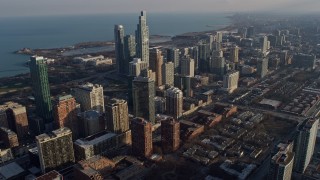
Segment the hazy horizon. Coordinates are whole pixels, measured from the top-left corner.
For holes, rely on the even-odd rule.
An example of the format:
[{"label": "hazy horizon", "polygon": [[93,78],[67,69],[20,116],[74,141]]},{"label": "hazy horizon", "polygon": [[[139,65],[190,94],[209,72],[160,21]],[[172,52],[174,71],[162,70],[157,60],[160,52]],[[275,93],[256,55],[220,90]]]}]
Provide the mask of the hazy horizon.
[{"label": "hazy horizon", "polygon": [[52,1],[38,0],[2,0],[0,8],[0,17],[34,16],[70,15],[75,15],[121,13],[136,13],[141,10],[145,10],[152,13],[218,13],[224,12],[228,13],[245,12],[264,12],[298,14],[317,13],[319,12],[320,2],[319,0],[279,0],[275,1],[253,0],[196,0],[198,1],[190,0],[161,0],[156,1],[144,0],[89,0],[91,1],[83,0],[56,0]]}]

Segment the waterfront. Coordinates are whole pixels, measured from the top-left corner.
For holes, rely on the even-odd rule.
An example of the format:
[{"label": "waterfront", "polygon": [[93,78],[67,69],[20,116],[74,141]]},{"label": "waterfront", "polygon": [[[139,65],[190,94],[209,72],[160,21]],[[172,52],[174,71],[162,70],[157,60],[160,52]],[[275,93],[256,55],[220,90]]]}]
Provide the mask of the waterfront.
[{"label": "waterfront", "polygon": [[[136,14],[108,14],[110,15],[66,16],[44,17],[24,17],[0,18],[1,25],[0,30],[1,47],[0,52],[0,77],[12,76],[17,74],[29,72],[27,68],[22,65],[27,61],[29,57],[24,55],[17,55],[12,53],[22,48],[49,48],[69,46],[79,42],[98,41],[107,41],[113,39],[113,28],[114,24],[124,24],[126,34],[133,34],[136,27]],[[231,20],[227,18],[230,14],[225,13],[213,14],[156,14],[148,13],[148,21],[150,28],[150,34],[155,36],[155,34],[172,36],[187,32],[195,32],[219,29],[230,24]]]}]

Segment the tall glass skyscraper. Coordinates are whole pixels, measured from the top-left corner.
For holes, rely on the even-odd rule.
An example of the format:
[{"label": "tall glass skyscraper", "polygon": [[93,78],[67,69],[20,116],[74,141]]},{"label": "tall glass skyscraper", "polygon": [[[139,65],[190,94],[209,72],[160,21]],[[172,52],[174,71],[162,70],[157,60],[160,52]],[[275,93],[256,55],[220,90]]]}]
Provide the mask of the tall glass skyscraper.
[{"label": "tall glass skyscraper", "polygon": [[121,74],[125,74],[125,66],[124,49],[124,27],[121,25],[115,25],[114,29],[115,45],[115,53],[117,68],[118,73]]},{"label": "tall glass skyscraper", "polygon": [[47,65],[43,57],[39,56],[32,56],[30,59],[30,68],[31,78],[33,86],[33,90],[36,104],[36,108],[38,115],[44,119],[45,124],[51,123],[53,121],[52,112],[52,107],[50,95],[50,91],[48,79]]},{"label": "tall glass skyscraper", "polygon": [[137,58],[141,58],[141,60],[147,62],[149,66],[149,27],[147,26],[146,19],[146,11],[141,11],[141,15],[139,17],[139,24],[137,24],[136,37],[136,56]]}]

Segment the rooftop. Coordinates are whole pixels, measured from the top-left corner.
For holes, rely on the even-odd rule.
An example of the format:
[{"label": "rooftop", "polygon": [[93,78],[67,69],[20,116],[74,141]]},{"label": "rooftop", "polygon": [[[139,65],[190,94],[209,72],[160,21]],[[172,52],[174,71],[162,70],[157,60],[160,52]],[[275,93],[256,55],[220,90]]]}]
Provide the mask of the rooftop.
[{"label": "rooftop", "polygon": [[5,178],[3,179],[8,179],[20,174],[24,172],[24,169],[19,165],[15,162],[13,162],[6,165],[2,166],[1,166],[0,170],[0,174]]},{"label": "rooftop", "polygon": [[86,138],[76,140],[75,143],[76,144],[81,146],[90,145],[94,145],[104,141],[107,139],[109,139],[115,137],[116,135],[117,134],[106,131],[102,131],[102,132],[95,134]]}]

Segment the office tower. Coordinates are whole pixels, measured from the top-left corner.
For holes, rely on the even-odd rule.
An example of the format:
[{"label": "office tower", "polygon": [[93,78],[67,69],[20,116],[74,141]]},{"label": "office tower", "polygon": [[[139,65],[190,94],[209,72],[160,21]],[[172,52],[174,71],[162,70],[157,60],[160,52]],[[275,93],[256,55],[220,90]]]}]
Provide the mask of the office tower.
[{"label": "office tower", "polygon": [[294,152],[293,154],[292,149],[293,143],[287,144],[280,143],[278,146],[278,149],[276,153],[272,158],[271,161],[268,175],[268,179],[273,180],[291,180],[292,172],[294,161]]},{"label": "office tower", "polygon": [[174,63],[172,62],[167,62],[163,64],[162,71],[162,80],[164,85],[168,85],[173,86],[174,84]]},{"label": "office tower", "polygon": [[18,138],[16,133],[5,127],[0,127],[0,138],[3,142],[5,146],[5,148],[11,148],[18,147],[19,145],[19,143]]},{"label": "office tower", "polygon": [[136,37],[136,54],[137,58],[141,58],[142,61],[147,63],[149,66],[149,28],[147,25],[146,15],[146,11],[141,11],[141,15],[139,17],[139,24],[137,24]]},{"label": "office tower", "polygon": [[316,56],[311,54],[307,54],[299,53],[298,54],[294,54],[292,60],[292,64],[294,67],[305,68],[309,68],[314,69],[316,64]]},{"label": "office tower", "polygon": [[255,33],[255,29],[254,26],[250,26],[247,30],[247,38],[251,38],[254,37]]},{"label": "office tower", "polygon": [[268,71],[268,59],[266,58],[261,58],[263,59],[258,59],[257,62],[257,73],[258,77],[263,78],[267,75]]},{"label": "office tower", "polygon": [[78,118],[80,121],[79,125],[81,130],[82,130],[80,134],[82,138],[83,137],[86,137],[97,133],[105,129],[105,125],[103,116],[102,115],[102,114],[95,110],[89,110],[78,114]]},{"label": "office tower", "polygon": [[145,61],[144,63],[140,58],[134,58],[129,64],[129,76],[133,76],[135,77],[140,76],[142,71],[148,69],[148,65]]},{"label": "office tower", "polygon": [[266,36],[264,36],[261,38],[260,39],[261,50],[264,55],[266,55],[266,53],[268,49],[268,37]]},{"label": "office tower", "polygon": [[183,93],[180,89],[175,87],[172,87],[166,90],[166,104],[167,114],[172,116],[173,118],[177,119],[181,117],[183,112]]},{"label": "office tower", "polygon": [[227,92],[231,93],[236,89],[238,88],[239,72],[240,71],[232,71],[230,72],[225,75],[224,74],[223,81],[223,87]]},{"label": "office tower", "polygon": [[3,105],[6,107],[6,115],[8,123],[10,129],[17,133],[18,138],[24,138],[28,135],[29,131],[29,127],[27,115],[26,111],[26,107],[21,105],[17,103],[12,102],[8,102]]},{"label": "office tower", "polygon": [[193,59],[189,57],[184,57],[183,59],[182,57],[181,64],[181,75],[187,76],[194,77],[195,71],[195,63],[194,59]]},{"label": "office tower", "polygon": [[317,132],[319,121],[319,119],[308,119],[304,122],[298,128],[297,133],[294,144],[295,159],[294,164],[294,171],[298,172],[299,173],[303,173],[306,169],[311,160],[314,150],[316,140]]},{"label": "office tower", "polygon": [[78,124],[79,124],[77,116],[77,105],[74,97],[70,95],[63,95],[65,96],[60,96],[55,99],[53,107],[53,115],[56,127],[56,128],[60,128],[67,127],[72,131],[73,139],[79,138],[78,137],[79,133]]},{"label": "office tower", "polygon": [[171,49],[167,49],[167,62],[173,62],[174,64],[174,73],[180,73],[180,61],[179,56],[180,52],[179,49],[173,48]]},{"label": "office tower", "polygon": [[163,58],[162,53],[159,49],[155,48],[151,49],[150,50],[150,55],[149,64],[149,68],[154,72],[155,72],[156,79],[155,77],[155,83],[157,87],[162,85],[162,72]]},{"label": "office tower", "polygon": [[113,98],[113,99],[110,100],[106,106],[106,115],[105,113],[106,119],[106,126],[108,130],[113,132],[116,133],[121,133],[125,132],[129,130],[129,124],[128,109],[128,105],[126,101],[125,100]]},{"label": "office tower", "polygon": [[115,49],[115,55],[117,67],[117,70],[119,74],[125,74],[125,65],[124,48],[124,27],[121,25],[115,25],[114,29],[114,33]]},{"label": "office tower", "polygon": [[99,113],[103,113],[104,111],[104,99],[103,88],[101,85],[89,83],[86,83],[86,84],[78,86],[77,88],[71,90],[71,94],[75,97],[77,102],[80,103],[81,109],[83,111],[93,110],[97,110]]},{"label": "office tower", "polygon": [[48,134],[42,134],[38,136],[36,136],[36,141],[38,149],[40,162],[40,166],[43,174],[44,173],[53,170],[61,169],[73,164],[75,162],[73,146],[72,138],[72,134],[71,130],[65,127],[60,129],[55,130]]},{"label": "office tower", "polygon": [[152,124],[142,118],[134,118],[131,122],[130,128],[132,132],[132,150],[135,155],[140,156],[148,157],[151,156],[153,150],[152,145]]},{"label": "office tower", "polygon": [[125,59],[124,64],[125,74],[129,75],[129,63],[132,61],[136,54],[136,49],[135,36],[131,35],[128,35],[124,37],[124,57]]},{"label": "office tower", "polygon": [[239,48],[240,47],[236,46],[231,49],[231,53],[230,56],[231,56],[230,60],[235,63],[238,63],[239,61]]},{"label": "office tower", "polygon": [[208,59],[209,61],[210,50],[208,45],[206,44],[200,44],[198,47],[198,56],[199,54],[198,63],[198,68],[201,73],[204,73],[209,71],[209,64]]},{"label": "office tower", "polygon": [[216,35],[216,42],[218,43],[222,43],[223,33],[221,32],[217,32]]},{"label": "office tower", "polygon": [[148,77],[144,77],[138,76],[140,77],[136,77],[133,81],[132,89],[133,97],[133,111],[135,116],[145,118],[145,119],[153,124],[155,123],[155,106],[154,102],[155,92],[155,82],[149,78]]},{"label": "office tower", "polygon": [[177,74],[174,77],[174,87],[176,87],[180,89],[183,93],[183,96],[186,97],[192,97],[193,95],[193,93],[191,81],[192,78],[189,76],[184,76]]},{"label": "office tower", "polygon": [[180,123],[174,119],[172,118],[171,118],[161,121],[161,136],[162,148],[165,153],[170,153],[175,151],[179,148],[180,144]]},{"label": "office tower", "polygon": [[53,121],[52,114],[52,107],[50,95],[50,90],[48,78],[47,65],[44,58],[40,56],[32,56],[30,59],[30,63],[29,65],[30,69],[31,79],[33,87],[33,91],[35,99],[36,105],[36,111],[38,115],[44,119],[45,124],[53,123],[51,122]]}]

